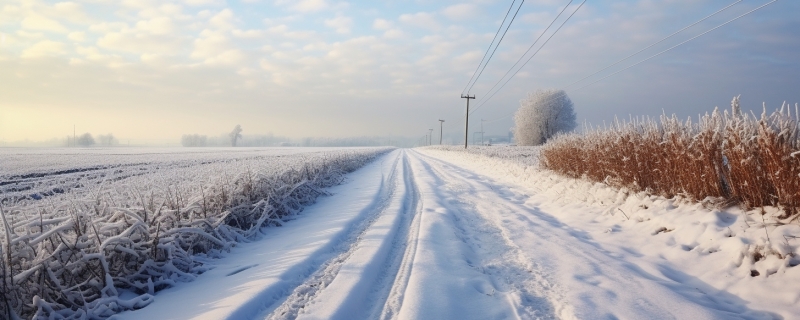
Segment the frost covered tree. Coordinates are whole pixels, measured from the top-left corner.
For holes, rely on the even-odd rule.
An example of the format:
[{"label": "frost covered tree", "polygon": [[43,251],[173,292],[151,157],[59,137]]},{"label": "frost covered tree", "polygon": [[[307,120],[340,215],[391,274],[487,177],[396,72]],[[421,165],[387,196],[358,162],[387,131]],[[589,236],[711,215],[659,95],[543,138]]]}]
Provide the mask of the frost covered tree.
[{"label": "frost covered tree", "polygon": [[182,136],[181,143],[183,147],[205,147],[207,144],[207,136],[203,135],[195,134],[188,134]]},{"label": "frost covered tree", "polygon": [[243,131],[240,125],[237,124],[235,128],[233,130],[229,135],[229,136],[231,140],[231,146],[236,147],[237,143],[237,140],[241,138],[242,137],[241,132]]},{"label": "frost covered tree", "polygon": [[84,133],[84,134],[78,137],[76,143],[81,146],[86,147],[87,147],[91,146],[95,144],[95,141],[93,137],[90,133]]},{"label": "frost covered tree", "polygon": [[111,146],[117,143],[117,139],[113,136],[114,135],[110,133],[106,135],[100,135],[98,136],[99,144],[103,146]]},{"label": "frost covered tree", "polygon": [[522,145],[526,146],[543,144],[551,137],[560,132],[568,132],[574,130],[576,126],[576,116],[573,108],[573,104],[567,95],[563,90],[548,89],[546,90],[538,90],[533,93],[529,93],[527,97],[520,101],[520,107],[514,117],[515,126],[514,129],[514,135],[517,145]]}]

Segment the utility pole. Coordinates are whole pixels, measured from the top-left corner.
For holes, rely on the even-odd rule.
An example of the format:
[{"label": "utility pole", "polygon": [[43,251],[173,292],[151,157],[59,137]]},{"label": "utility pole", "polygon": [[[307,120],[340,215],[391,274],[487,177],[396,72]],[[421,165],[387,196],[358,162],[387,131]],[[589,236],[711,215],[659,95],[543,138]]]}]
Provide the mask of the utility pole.
[{"label": "utility pole", "polygon": [[475,99],[475,95],[470,96],[468,95],[463,95],[462,93],[461,98],[467,99],[466,109],[465,126],[465,141],[464,145],[466,150],[468,143],[468,130],[469,110],[469,100],[471,99]]},{"label": "utility pole", "polygon": [[440,141],[439,145],[442,145],[442,138],[443,128],[443,124],[444,120],[440,119],[439,118],[440,126]]},{"label": "utility pole", "polygon": [[73,146],[76,146],[76,127],[74,123],[73,128]]},{"label": "utility pole", "polygon": [[429,139],[428,144],[429,146],[432,145],[432,130],[434,129],[429,129]]}]

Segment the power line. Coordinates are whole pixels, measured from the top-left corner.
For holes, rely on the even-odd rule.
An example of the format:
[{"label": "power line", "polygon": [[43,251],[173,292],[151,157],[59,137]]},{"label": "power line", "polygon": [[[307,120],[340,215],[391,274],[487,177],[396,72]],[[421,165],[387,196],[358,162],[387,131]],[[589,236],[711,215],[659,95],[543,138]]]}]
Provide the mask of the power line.
[{"label": "power line", "polygon": [[[743,14],[738,16],[699,34],[682,42],[646,58],[627,67],[605,76],[590,83],[576,89],[573,92],[581,90],[585,88],[608,78],[612,76],[632,68],[663,54],[700,37],[724,26],[752,13],[778,1],[779,0],[772,0]],[[492,122],[504,119],[512,115],[515,111],[500,118],[488,121],[486,122]],[[560,95],[552,97],[549,101],[560,97]],[[722,9],[723,10],[733,5],[733,4]],[[474,109],[477,109],[484,104],[482,104]],[[577,81],[572,84],[574,84],[581,81]],[[702,20],[708,19],[707,17]]]},{"label": "power line", "polygon": [[466,91],[468,86],[469,87],[478,71],[483,63],[487,55],[491,49],[494,43],[508,16],[516,1],[517,0],[513,0],[511,5],[508,10],[492,41],[486,51],[480,62],[466,86],[462,91],[462,95]]},{"label": "power line", "polygon": [[473,113],[483,105],[487,102],[498,92],[529,62],[553,37],[570,19],[582,6],[587,0],[584,0],[561,24],[533,54],[496,90],[490,95],[486,98],[472,111]]},{"label": "power line", "polygon": [[676,35],[681,32],[686,30],[718,14],[743,1],[744,0],[738,0],[733,3],[693,23],[667,36],[656,42],[651,44],[644,48],[622,59],[591,74],[564,87],[563,89],[567,88],[602,72],[646,50]]},{"label": "power line", "polygon": [[576,89],[576,91],[580,90],[600,81],[636,66],[658,56],[686,43],[698,38],[715,30],[730,23],[754,12],[774,3],[779,0],[773,0],[741,15],[736,17],[693,37],[649,57],[625,68],[610,74],[595,81]]},{"label": "power line", "polygon": [[475,79],[475,80],[472,84],[467,91],[467,93],[469,93],[474,85],[476,84],[479,78],[482,74],[491,59],[496,51],[499,47],[499,46],[514,20],[518,13],[524,3],[524,0],[523,0],[518,7],[514,15],[509,23],[506,28],[506,29],[489,57],[478,75]]},{"label": "power line", "polygon": [[567,4],[541,33],[534,42],[509,70],[490,88],[488,92],[490,92],[499,84],[502,79],[506,77],[510,71],[514,69],[517,65],[530,51],[538,42],[542,37],[549,29],[558,19],[574,0],[570,0]]}]

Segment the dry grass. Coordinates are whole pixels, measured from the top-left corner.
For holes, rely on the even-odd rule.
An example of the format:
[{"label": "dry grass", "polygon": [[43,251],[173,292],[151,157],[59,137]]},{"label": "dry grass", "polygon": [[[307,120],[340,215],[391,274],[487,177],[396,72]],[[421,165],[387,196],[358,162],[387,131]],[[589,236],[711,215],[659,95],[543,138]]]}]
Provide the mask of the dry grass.
[{"label": "dry grass", "polygon": [[681,196],[696,200],[712,199],[727,203],[737,202],[746,208],[766,206],[777,206],[784,209],[784,218],[796,216],[800,207],[800,119],[795,105],[793,116],[788,104],[772,114],[763,113],[760,117],[716,111],[700,117],[698,122],[682,121],[674,117],[661,116],[658,121],[651,119],[617,121],[609,128],[589,130],[583,135],[573,134],[558,137],[543,146],[541,152],[541,166],[571,177],[588,179],[638,191],[646,191],[668,197]]}]

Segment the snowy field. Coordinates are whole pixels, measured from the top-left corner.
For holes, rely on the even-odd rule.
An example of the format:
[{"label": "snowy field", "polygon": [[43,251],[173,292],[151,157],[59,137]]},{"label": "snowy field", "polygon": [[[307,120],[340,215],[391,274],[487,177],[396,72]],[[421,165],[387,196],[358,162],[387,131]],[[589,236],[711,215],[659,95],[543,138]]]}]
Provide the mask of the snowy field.
[{"label": "snowy field", "polygon": [[[262,228],[257,237],[217,251],[216,259],[203,259],[200,274],[154,293],[119,289],[119,303],[142,302],[112,316],[116,319],[606,319],[795,319],[800,312],[800,270],[797,259],[800,225],[771,223],[772,207],[765,216],[732,208],[718,209],[678,199],[667,199],[615,189],[601,184],[561,177],[536,167],[536,148],[482,147],[464,152],[454,148],[425,148],[392,151],[366,163],[325,189],[326,195],[286,218]],[[314,163],[313,153],[280,155],[291,163]],[[215,166],[213,159],[206,164],[216,169],[253,163],[243,153],[241,160],[221,160],[228,165]],[[376,150],[361,149],[360,157]],[[196,169],[206,174],[223,171]]]},{"label": "snowy field", "polygon": [[[154,184],[154,179],[166,184],[182,181],[197,183],[218,178],[224,174],[235,175],[250,168],[268,163],[271,171],[277,171],[303,164],[303,159],[344,150],[340,148],[88,148],[84,149],[54,148],[0,148],[0,199],[14,203],[27,200],[37,200],[69,191],[73,193],[91,192],[93,188],[82,188],[100,183],[107,186],[118,181],[128,184],[134,179],[133,183],[143,187]],[[368,148],[353,148],[349,150],[359,150]]]}]

